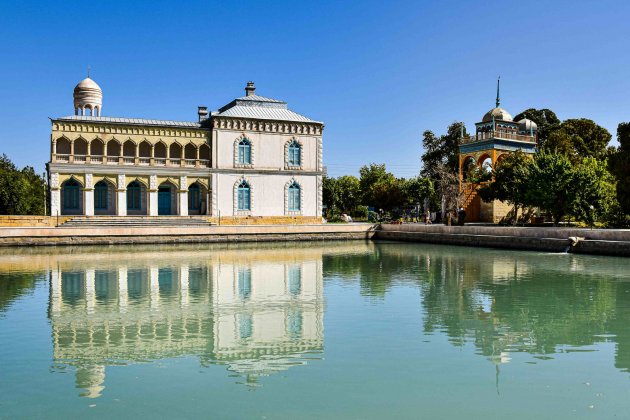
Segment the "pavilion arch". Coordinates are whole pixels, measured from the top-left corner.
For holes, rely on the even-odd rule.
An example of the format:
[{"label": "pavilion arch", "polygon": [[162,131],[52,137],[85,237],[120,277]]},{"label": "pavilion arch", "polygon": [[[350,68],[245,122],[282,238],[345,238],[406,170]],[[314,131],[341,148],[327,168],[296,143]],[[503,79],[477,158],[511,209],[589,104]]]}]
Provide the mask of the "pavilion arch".
[{"label": "pavilion arch", "polygon": [[151,156],[151,150],[152,146],[151,145],[148,141],[144,140],[140,143],[139,148],[139,157],[150,158]]},{"label": "pavilion arch", "polygon": [[121,144],[116,139],[112,139],[107,142],[106,148],[106,152],[107,156],[113,157],[117,157],[121,155]]},{"label": "pavilion arch", "polygon": [[493,163],[492,159],[490,155],[486,153],[483,153],[479,158],[477,161],[477,164],[480,169],[490,172],[493,168]]},{"label": "pavilion arch", "polygon": [[166,144],[162,141],[159,141],[156,145],[155,143],[154,152],[154,157],[157,158],[166,158],[167,154],[167,148]]},{"label": "pavilion arch", "polygon": [[56,154],[69,155],[71,151],[71,146],[70,142],[67,138],[63,137],[62,137],[57,140],[56,145]]},{"label": "pavilion arch", "polygon": [[510,154],[508,153],[502,153],[498,155],[496,159],[495,166],[498,165],[500,165],[503,160]]},{"label": "pavilion arch", "polygon": [[475,168],[477,167],[475,158],[472,156],[466,156],[463,160],[462,158],[461,172],[462,176],[462,180],[466,182],[470,180],[470,175]]},{"label": "pavilion arch", "polygon": [[174,159],[181,159],[182,157],[182,146],[177,142],[175,142],[170,145],[169,150],[169,158]]},{"label": "pavilion arch", "polygon": [[123,145],[123,156],[128,157],[135,157],[136,151],[136,143],[129,139],[129,140],[125,141]]},{"label": "pavilion arch", "polygon": [[196,159],[197,151],[197,147],[192,143],[188,143],[184,148],[184,155],[185,159]]},{"label": "pavilion arch", "polygon": [[78,215],[83,214],[83,208],[84,204],[83,195],[83,185],[78,179],[72,176],[70,178],[65,180],[61,185],[61,203],[60,207],[62,215]]},{"label": "pavilion arch", "polygon": [[105,143],[99,138],[94,138],[90,143],[90,155],[95,156],[103,156],[105,151]]},{"label": "pavilion arch", "polygon": [[74,155],[80,155],[84,156],[88,154],[88,142],[84,139],[82,137],[78,137],[74,142]]},{"label": "pavilion arch", "polygon": [[115,215],[117,207],[117,196],[115,183],[110,179],[104,176],[103,178],[94,183],[94,215]]}]

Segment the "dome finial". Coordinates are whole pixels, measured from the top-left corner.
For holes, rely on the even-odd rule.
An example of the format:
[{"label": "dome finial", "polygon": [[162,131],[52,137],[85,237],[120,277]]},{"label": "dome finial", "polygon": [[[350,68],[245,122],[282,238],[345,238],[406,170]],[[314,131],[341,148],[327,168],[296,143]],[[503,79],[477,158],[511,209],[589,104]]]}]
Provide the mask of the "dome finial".
[{"label": "dome finial", "polygon": [[90,78],[90,65],[88,65],[87,68],[87,77]]},{"label": "dome finial", "polygon": [[497,89],[496,104],[497,109],[500,105],[500,76],[498,76],[497,83]]}]

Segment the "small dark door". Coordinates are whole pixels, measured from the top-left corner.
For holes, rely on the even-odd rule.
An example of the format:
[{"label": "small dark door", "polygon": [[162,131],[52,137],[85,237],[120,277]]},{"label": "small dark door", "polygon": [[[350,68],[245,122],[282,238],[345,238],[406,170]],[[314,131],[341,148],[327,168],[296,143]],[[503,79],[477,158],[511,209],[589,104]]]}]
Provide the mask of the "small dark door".
[{"label": "small dark door", "polygon": [[159,187],[158,192],[158,215],[171,215],[171,187]]}]

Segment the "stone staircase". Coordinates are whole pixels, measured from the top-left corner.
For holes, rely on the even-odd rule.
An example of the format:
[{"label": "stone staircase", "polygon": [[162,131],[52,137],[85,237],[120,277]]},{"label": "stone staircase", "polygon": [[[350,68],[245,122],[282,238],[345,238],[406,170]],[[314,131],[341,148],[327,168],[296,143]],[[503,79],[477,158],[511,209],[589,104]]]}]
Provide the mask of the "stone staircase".
[{"label": "stone staircase", "polygon": [[119,228],[136,227],[207,227],[213,225],[207,219],[207,217],[183,216],[78,216],[70,219],[60,225],[60,227],[84,228],[105,227],[115,227]]}]

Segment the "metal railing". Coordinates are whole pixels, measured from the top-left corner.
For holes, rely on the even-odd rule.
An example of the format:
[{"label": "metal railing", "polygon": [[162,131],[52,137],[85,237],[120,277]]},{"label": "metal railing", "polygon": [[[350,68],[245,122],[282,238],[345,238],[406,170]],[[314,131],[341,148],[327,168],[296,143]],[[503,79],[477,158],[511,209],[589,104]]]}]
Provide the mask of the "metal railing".
[{"label": "metal railing", "polygon": [[51,159],[55,162],[66,163],[87,164],[128,165],[153,166],[174,166],[197,167],[210,167],[210,160],[206,159],[157,158],[143,157],[118,156],[88,155],[53,154]]},{"label": "metal railing", "polygon": [[503,131],[498,130],[493,132],[480,132],[473,136],[466,137],[462,138],[462,143],[469,143],[486,140],[493,139],[502,139],[522,141],[536,143],[536,137],[534,136],[519,134]]}]

